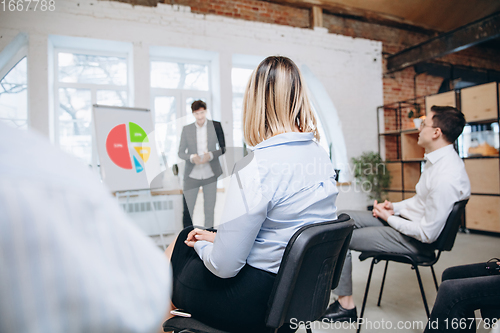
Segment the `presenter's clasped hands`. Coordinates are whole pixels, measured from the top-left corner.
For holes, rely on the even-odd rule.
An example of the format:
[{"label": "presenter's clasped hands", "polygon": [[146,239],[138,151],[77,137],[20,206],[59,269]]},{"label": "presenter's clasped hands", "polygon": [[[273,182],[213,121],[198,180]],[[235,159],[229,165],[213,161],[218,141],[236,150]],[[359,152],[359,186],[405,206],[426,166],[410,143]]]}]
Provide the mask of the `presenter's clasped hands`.
[{"label": "presenter's clasped hands", "polygon": [[372,212],[374,217],[380,218],[385,221],[387,221],[390,216],[394,215],[394,208],[392,203],[386,200],[382,203],[378,203],[375,199]]},{"label": "presenter's clasped hands", "polygon": [[188,235],[186,240],[184,241],[186,245],[190,247],[194,247],[194,244],[198,241],[203,241],[201,240],[212,242],[213,244],[216,234],[217,233],[209,231],[196,228],[194,228]]},{"label": "presenter's clasped hands", "polygon": [[208,153],[206,153],[201,156],[200,156],[197,154],[193,154],[192,160],[194,164],[199,165],[199,164],[203,164],[207,163],[210,159],[210,154]]}]

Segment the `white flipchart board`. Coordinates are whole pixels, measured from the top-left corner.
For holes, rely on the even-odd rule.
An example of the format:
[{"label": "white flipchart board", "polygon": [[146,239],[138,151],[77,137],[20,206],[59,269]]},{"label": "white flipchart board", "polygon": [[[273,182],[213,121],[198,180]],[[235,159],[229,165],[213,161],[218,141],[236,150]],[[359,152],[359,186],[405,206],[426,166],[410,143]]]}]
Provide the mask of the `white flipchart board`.
[{"label": "white flipchart board", "polygon": [[144,109],[95,105],[93,105],[93,120],[96,136],[97,149],[99,157],[101,175],[104,182],[112,192],[122,191],[149,189],[152,181],[161,172],[160,163],[156,148],[153,120],[150,110]]}]

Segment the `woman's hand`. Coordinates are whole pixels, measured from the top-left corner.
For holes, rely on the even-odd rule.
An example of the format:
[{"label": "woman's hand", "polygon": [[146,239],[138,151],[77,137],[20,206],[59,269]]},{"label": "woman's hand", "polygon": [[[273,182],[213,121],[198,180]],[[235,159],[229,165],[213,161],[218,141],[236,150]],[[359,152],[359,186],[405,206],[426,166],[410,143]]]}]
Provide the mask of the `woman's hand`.
[{"label": "woman's hand", "polygon": [[185,239],[185,244],[190,247],[194,247],[194,244],[198,241],[205,240],[203,241],[208,241],[213,243],[216,235],[216,233],[214,232],[209,231],[196,228],[194,228],[188,235],[186,241]]}]

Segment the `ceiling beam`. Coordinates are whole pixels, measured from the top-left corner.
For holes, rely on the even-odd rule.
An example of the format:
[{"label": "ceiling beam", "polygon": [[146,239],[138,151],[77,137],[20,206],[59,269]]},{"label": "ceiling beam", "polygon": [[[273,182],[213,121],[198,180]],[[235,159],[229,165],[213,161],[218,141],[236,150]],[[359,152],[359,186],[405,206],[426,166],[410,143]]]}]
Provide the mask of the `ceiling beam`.
[{"label": "ceiling beam", "polygon": [[322,8],[317,6],[313,6],[311,9],[311,26],[312,28],[317,27],[323,27],[323,23]]},{"label": "ceiling beam", "polygon": [[315,6],[320,7],[327,13],[346,18],[357,20],[364,22],[383,25],[417,32],[429,35],[433,35],[437,31],[425,26],[417,26],[401,18],[387,14],[357,8],[335,3],[331,0],[262,0],[264,1],[301,8],[310,9]]},{"label": "ceiling beam", "polygon": [[459,28],[452,31],[430,39],[427,41],[399,52],[387,58],[387,72],[392,73],[427,60],[441,57],[451,53],[457,52],[491,39],[500,37],[500,12],[497,13]]}]

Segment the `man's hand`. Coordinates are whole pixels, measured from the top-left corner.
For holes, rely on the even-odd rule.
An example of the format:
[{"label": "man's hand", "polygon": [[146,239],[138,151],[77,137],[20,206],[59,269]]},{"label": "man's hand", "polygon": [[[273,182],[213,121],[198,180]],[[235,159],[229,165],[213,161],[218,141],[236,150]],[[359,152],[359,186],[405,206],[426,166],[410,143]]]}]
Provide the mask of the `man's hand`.
[{"label": "man's hand", "polygon": [[376,199],[374,202],[373,209],[372,213],[374,217],[380,218],[385,221],[391,216],[394,215],[394,208],[392,203],[386,200],[382,203],[378,203]]},{"label": "man's hand", "polygon": [[208,162],[210,158],[210,154],[209,153],[205,153],[202,158],[201,160],[201,164],[207,163]]},{"label": "man's hand", "polygon": [[196,154],[194,154],[194,156],[192,158],[193,162],[198,165],[198,164],[202,164],[202,160],[200,156]]},{"label": "man's hand", "polygon": [[213,244],[216,234],[217,233],[209,231],[196,228],[195,227],[188,235],[185,241],[185,244],[190,247],[194,247],[195,243],[202,240],[212,242]]},{"label": "man's hand", "polygon": [[380,207],[387,210],[394,210],[393,204],[390,201],[386,200],[382,203],[378,203],[377,200],[374,200],[374,205],[373,203],[374,208],[376,207]]}]

